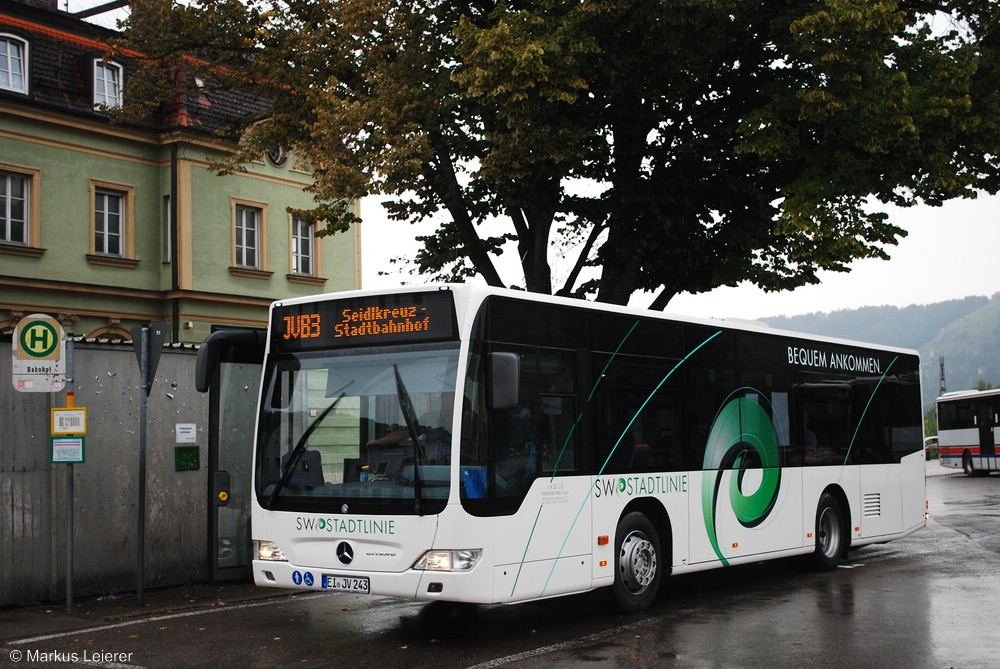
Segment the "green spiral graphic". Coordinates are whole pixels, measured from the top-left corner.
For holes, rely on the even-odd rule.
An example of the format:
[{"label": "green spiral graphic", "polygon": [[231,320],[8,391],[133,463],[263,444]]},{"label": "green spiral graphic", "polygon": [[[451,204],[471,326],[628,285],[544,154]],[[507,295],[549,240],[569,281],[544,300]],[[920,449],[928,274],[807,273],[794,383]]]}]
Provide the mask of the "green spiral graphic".
[{"label": "green spiral graphic", "polygon": [[[777,437],[770,417],[762,406],[750,398],[742,397],[731,400],[723,406],[712,425],[706,446],[703,468],[702,502],[704,519],[712,547],[724,566],[730,565],[720,548],[716,525],[718,501],[724,471],[733,470],[728,488],[730,505],[738,521],[745,527],[755,527],[765,520],[773,508],[778,496],[781,474]],[[762,468],[762,480],[757,489],[748,496],[741,489],[746,467]]]}]

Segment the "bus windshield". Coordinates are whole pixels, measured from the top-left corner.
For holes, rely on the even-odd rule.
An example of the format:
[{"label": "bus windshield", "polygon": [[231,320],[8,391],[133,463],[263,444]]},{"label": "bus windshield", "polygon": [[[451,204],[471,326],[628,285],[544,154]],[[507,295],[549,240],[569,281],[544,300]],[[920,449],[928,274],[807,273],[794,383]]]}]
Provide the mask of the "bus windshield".
[{"label": "bus windshield", "polygon": [[263,508],[321,513],[433,513],[442,511],[448,497],[458,344],[448,343],[286,354],[270,357],[265,375],[259,420],[256,492]]}]

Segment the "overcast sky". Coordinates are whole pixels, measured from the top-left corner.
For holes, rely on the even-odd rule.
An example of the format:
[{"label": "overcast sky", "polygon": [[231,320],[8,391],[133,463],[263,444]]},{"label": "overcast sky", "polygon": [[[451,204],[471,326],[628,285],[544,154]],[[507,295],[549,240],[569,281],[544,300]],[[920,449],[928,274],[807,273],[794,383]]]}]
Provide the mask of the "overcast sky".
[{"label": "overcast sky", "polygon": [[[891,220],[910,233],[898,245],[889,249],[891,261],[865,260],[854,263],[850,273],[822,273],[820,284],[780,293],[766,293],[752,286],[719,289],[699,295],[681,294],[672,300],[666,311],[685,315],[758,319],[770,316],[832,311],[868,306],[925,304],[975,295],[991,296],[1000,290],[1000,197],[987,197],[974,200],[952,201],[939,208],[923,207],[890,210]],[[402,282],[423,283],[423,279],[400,273],[398,266],[388,265],[388,259],[395,257],[412,258],[417,248],[414,236],[419,233],[413,225],[387,221],[377,200],[369,199],[362,202],[362,275],[364,288],[394,287]],[[505,282],[516,283],[521,278],[515,274],[516,256],[499,260]],[[645,306],[649,301],[637,295],[633,300],[634,306]],[[390,276],[379,276],[379,270],[389,270]]]}]

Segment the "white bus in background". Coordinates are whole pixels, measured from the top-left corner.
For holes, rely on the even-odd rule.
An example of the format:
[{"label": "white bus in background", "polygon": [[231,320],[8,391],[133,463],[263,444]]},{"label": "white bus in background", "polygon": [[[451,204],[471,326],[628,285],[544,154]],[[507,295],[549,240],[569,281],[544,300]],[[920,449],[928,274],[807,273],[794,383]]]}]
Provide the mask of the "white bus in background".
[{"label": "white bus in background", "polygon": [[1000,432],[1000,389],[980,391],[970,390],[946,393],[937,399],[939,461],[943,467],[962,468],[966,475],[987,475],[993,471],[1000,471],[1000,457],[995,450]]},{"label": "white bus in background", "polygon": [[[257,418],[252,510],[254,580],[261,586],[357,592],[430,600],[511,604],[607,587],[623,611],[641,610],[651,604],[665,576],[811,553],[820,569],[837,566],[851,547],[903,537],[925,525],[925,494],[918,356],[909,351],[708,320],[685,319],[637,309],[482,287],[441,285],[390,292],[360,291],[276,302],[272,305]],[[211,338],[200,355],[212,357]]]}]

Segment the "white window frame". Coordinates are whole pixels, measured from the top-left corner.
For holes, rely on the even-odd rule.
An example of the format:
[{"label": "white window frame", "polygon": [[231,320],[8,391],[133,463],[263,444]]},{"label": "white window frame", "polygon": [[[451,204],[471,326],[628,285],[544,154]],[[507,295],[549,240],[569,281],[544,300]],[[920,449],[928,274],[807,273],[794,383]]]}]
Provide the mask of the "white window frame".
[{"label": "white window frame", "polygon": [[[19,172],[0,169],[0,243],[22,246],[30,246],[32,242],[32,175]],[[15,181],[20,181],[21,191],[20,197],[11,196],[11,184]],[[14,220],[12,204],[19,200],[21,212],[20,218]],[[12,231],[16,224],[20,229],[20,240],[15,240]]]},{"label": "white window frame", "polygon": [[[113,257],[125,257],[127,207],[127,194],[122,191],[101,187],[97,187],[94,192],[94,235],[93,240],[94,254]],[[117,211],[113,211],[111,207],[107,206],[110,202],[117,202]],[[112,239],[118,243],[112,245]]]},{"label": "white window frame", "polygon": [[1,206],[4,210],[0,215],[3,219],[0,224],[3,229],[0,233],[0,242],[8,252],[15,250],[24,251],[31,249],[39,249],[41,244],[41,219],[40,212],[41,170],[17,165],[0,162],[0,178],[6,181],[8,177],[17,177],[25,179],[25,209],[24,213],[25,239],[23,243],[10,241],[9,226],[10,202],[6,199]]},{"label": "white window frame", "polygon": [[[291,220],[291,270],[293,274],[304,276],[316,276],[317,270],[318,252],[315,231],[315,225],[292,215]],[[303,252],[304,245],[309,247]],[[303,268],[304,263],[307,267]]]},{"label": "white window frame", "polygon": [[[135,256],[135,188],[132,186],[90,179],[89,187],[90,193],[90,253],[87,260],[94,263],[130,268],[138,265]],[[102,244],[98,245],[98,233],[106,235],[108,218],[104,205],[108,197],[120,197],[120,225],[117,233],[120,237],[119,244],[119,253],[109,252],[106,236]]]},{"label": "white window frame", "polygon": [[[9,33],[0,33],[0,84],[0,89],[24,94],[28,94],[28,59],[29,43],[25,40]],[[18,47],[20,51],[16,56],[12,55],[12,47]],[[16,77],[20,77],[20,86],[14,83]],[[19,66],[14,65],[19,61]]]},{"label": "white window frame", "polygon": [[[264,245],[266,212],[264,207],[258,205],[242,202],[234,202],[233,209],[233,266],[240,269],[259,270],[265,269],[264,260],[265,249]],[[248,243],[247,237],[248,231],[252,231],[253,239]],[[248,217],[249,213],[254,215],[252,221]]]},{"label": "white window frame", "polygon": [[124,69],[120,64],[102,59],[95,59],[93,70],[93,105],[96,110],[102,107],[113,108],[121,107],[123,103]]}]

